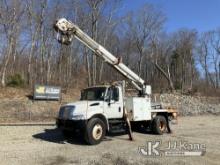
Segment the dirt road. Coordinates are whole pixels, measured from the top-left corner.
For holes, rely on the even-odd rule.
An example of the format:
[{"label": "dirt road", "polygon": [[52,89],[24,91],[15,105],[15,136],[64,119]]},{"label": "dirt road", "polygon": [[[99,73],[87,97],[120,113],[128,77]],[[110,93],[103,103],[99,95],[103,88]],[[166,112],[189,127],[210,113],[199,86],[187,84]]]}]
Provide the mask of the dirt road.
[{"label": "dirt road", "polygon": [[[94,146],[88,146],[83,143],[83,141],[78,138],[70,139],[65,139],[59,131],[53,126],[0,126],[0,164],[6,165],[17,164],[25,165],[44,164],[48,165],[57,164],[91,164],[95,165],[108,164],[118,164],[116,165],[125,164],[153,164],[158,165],[163,164],[190,164],[194,165],[213,164],[219,164],[220,160],[220,116],[201,116],[197,117],[181,117],[178,125],[173,126],[174,132],[173,134],[166,134],[161,136],[143,133],[134,133],[135,141],[130,142],[127,135],[113,136],[108,136],[101,144]],[[204,156],[192,156],[180,157],[182,156],[175,157],[169,156],[171,157],[164,156],[164,149],[168,147],[168,141],[174,144],[175,140],[178,144],[183,141],[186,144],[201,144],[205,145],[206,151]],[[158,140],[162,143],[159,147],[161,150],[162,156],[145,156],[140,154],[138,149],[141,145],[145,147],[147,142]]]}]

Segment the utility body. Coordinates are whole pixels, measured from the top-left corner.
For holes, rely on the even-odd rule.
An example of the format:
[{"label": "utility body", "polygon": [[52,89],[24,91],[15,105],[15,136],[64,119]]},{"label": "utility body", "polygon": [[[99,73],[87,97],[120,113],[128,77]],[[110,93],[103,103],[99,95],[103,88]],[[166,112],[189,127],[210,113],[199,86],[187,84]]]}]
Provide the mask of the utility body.
[{"label": "utility body", "polygon": [[140,127],[146,129],[150,129],[157,134],[162,134],[166,132],[171,132],[169,125],[169,121],[176,119],[177,115],[176,110],[169,108],[164,108],[159,104],[151,104],[151,86],[147,85],[141,77],[140,77],[121,62],[120,58],[117,58],[91,38],[77,26],[64,18],[57,20],[54,27],[58,34],[57,38],[60,43],[65,44],[70,44],[73,38],[75,37],[94,52],[98,56],[109,64],[130,81],[138,92],[137,96],[131,97],[125,97],[125,81],[116,82],[110,85],[103,85],[86,88],[81,91],[81,97],[79,101],[71,103],[61,106],[57,120],[57,127],[62,129],[64,135],[74,134],[72,132],[80,132],[87,143],[92,145],[100,143],[108,131],[109,132],[116,132],[122,130],[128,130],[130,122],[133,127]]}]

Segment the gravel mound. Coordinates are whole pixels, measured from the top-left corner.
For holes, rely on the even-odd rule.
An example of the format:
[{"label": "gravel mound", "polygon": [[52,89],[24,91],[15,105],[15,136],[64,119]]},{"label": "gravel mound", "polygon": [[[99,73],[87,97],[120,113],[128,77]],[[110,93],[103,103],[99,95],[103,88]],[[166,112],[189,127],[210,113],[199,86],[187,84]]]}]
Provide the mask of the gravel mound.
[{"label": "gravel mound", "polygon": [[163,105],[167,106],[171,106],[177,108],[179,115],[185,116],[200,115],[207,114],[220,115],[220,103],[219,98],[212,98],[196,97],[184,95],[176,94],[161,94],[160,96],[160,100]]}]

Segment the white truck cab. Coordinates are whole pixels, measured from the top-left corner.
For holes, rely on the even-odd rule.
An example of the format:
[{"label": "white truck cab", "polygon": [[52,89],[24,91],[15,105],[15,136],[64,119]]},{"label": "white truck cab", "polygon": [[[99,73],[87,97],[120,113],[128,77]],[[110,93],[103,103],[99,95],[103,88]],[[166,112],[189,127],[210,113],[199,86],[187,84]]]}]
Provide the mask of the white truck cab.
[{"label": "white truck cab", "polygon": [[93,115],[100,114],[104,115],[107,119],[122,118],[123,116],[123,102],[122,91],[120,87],[100,86],[95,86],[97,87],[92,87],[84,89],[81,92],[81,97],[79,101],[72,103],[67,104],[62,106],[60,110],[59,118],[61,119],[78,120],[86,120],[90,119]]}]

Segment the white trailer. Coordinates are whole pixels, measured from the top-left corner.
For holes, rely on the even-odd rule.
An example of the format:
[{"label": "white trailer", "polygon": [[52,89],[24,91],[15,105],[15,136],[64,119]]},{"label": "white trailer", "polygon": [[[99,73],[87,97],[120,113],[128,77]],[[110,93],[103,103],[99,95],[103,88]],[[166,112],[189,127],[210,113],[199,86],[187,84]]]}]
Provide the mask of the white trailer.
[{"label": "white trailer", "polygon": [[103,47],[91,38],[72,22],[68,21],[64,18],[57,20],[54,27],[58,34],[57,38],[60,43],[65,44],[70,44],[73,38],[75,37],[94,52],[98,56],[108,63],[131,82],[138,91],[138,95],[134,97],[125,97],[125,85],[124,81],[115,83],[110,85],[98,86],[90,87],[82,90],[81,95],[81,100],[61,106],[57,120],[57,127],[61,129],[65,135],[69,134],[76,131],[81,132],[87,143],[93,145],[101,142],[107,132],[115,131],[123,129],[128,129],[129,122],[126,122],[125,118],[130,121],[133,126],[149,128],[156,134],[162,134],[166,132],[171,132],[169,125],[169,121],[177,118],[177,112],[173,109],[162,109],[162,105],[151,105],[151,86],[147,85],[144,80],[131,70],[118,59]]}]

